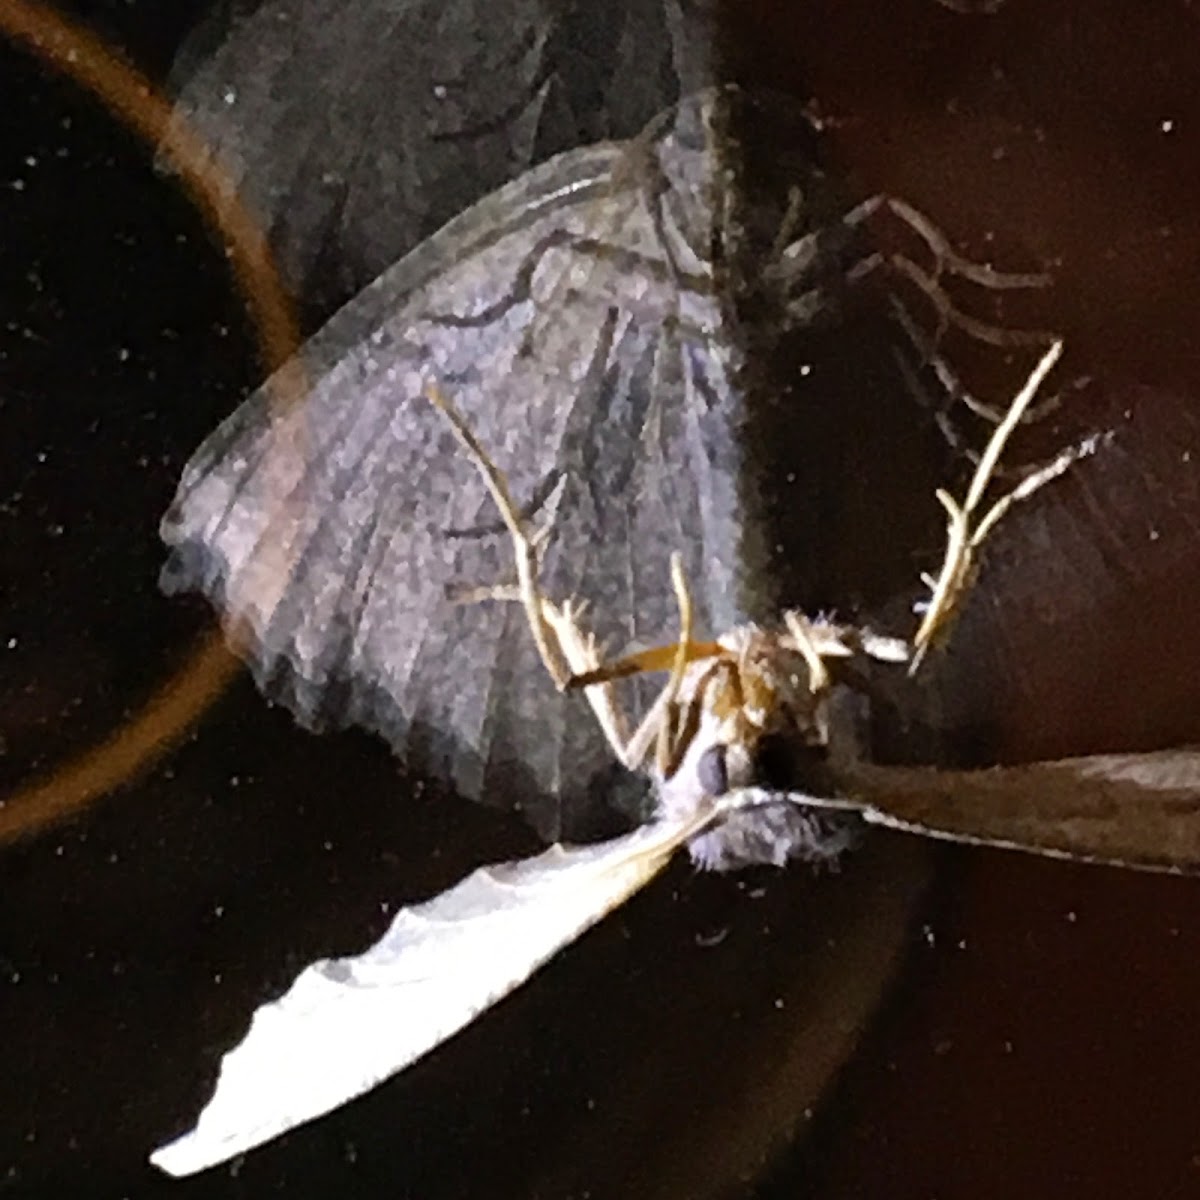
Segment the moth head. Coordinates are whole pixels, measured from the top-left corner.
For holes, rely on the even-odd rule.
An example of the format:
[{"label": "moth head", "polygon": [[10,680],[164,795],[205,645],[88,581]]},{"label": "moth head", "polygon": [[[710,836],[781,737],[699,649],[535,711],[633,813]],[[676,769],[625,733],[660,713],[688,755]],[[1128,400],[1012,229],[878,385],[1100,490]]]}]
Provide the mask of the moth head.
[{"label": "moth head", "polygon": [[834,689],[823,659],[830,648],[807,643],[807,655],[792,638],[747,628],[728,634],[690,665],[678,692],[675,755],[670,770],[658,772],[657,803],[662,817],[688,819],[715,802],[723,802],[724,814],[688,842],[689,856],[703,869],[727,870],[755,864],[782,864],[793,857],[813,862],[832,862],[858,838],[858,819],[805,806],[804,797],[828,798],[837,794],[830,751],[830,715],[841,753],[841,711],[830,712],[830,702],[848,689]]},{"label": "moth head", "polygon": [[714,644],[711,655],[690,664],[680,689],[674,753],[670,762],[660,765],[660,792],[690,805],[704,799],[715,799],[737,790],[755,788],[777,791],[802,789],[814,772],[822,773],[828,746],[827,681],[787,639],[747,626],[733,631]]}]

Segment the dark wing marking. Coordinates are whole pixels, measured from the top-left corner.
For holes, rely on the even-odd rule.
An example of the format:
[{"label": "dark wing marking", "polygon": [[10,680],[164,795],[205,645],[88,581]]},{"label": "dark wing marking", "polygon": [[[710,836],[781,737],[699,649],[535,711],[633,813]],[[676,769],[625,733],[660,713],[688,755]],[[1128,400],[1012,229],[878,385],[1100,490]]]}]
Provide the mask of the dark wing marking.
[{"label": "dark wing marking", "polygon": [[448,589],[509,582],[513,555],[504,533],[458,536],[455,531],[497,529],[497,514],[478,477],[422,391],[433,382],[449,394],[523,501],[546,494],[546,480],[563,477],[542,576],[548,595],[588,597],[592,626],[619,646],[672,639],[678,618],[666,568],[671,550],[683,551],[701,628],[722,628],[738,619],[737,352],[708,263],[695,250],[712,246],[713,191],[722,169],[711,146],[694,142],[694,118],[714,103],[713,94],[695,102],[686,143],[664,119],[656,137],[566,153],[479,203],[382,276],[334,317],[291,366],[246,401],[202,446],[187,467],[161,533],[172,549],[164,585],[207,592],[236,633],[261,686],[312,727],[358,723],[383,734],[413,767],[450,777],[463,793],[521,805],[544,837],[577,834],[583,808],[556,798],[583,797],[611,772],[612,759],[579,696],[557,696],[536,658],[520,605],[495,601],[461,606],[447,600]]},{"label": "dark wing marking", "polygon": [[1200,874],[1200,748],[1191,747],[1150,753],[1101,755],[974,771],[864,766],[850,768],[846,781],[867,822],[960,842],[1019,849],[1050,856],[1177,873]]}]

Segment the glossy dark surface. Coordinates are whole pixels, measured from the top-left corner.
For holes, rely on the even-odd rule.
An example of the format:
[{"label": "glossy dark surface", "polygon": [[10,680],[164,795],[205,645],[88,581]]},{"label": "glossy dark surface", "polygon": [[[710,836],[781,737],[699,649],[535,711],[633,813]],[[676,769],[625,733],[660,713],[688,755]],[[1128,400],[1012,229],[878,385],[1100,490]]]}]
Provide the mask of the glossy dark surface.
[{"label": "glossy dark surface", "polygon": [[[383,747],[359,735],[308,738],[240,679],[186,744],[146,778],[0,856],[0,1195],[591,1196],[1190,1196],[1200,1184],[1193,1084],[1200,1066],[1197,884],[982,851],[953,853],[921,923],[902,925],[924,875],[919,848],[883,845],[816,886],[800,873],[719,879],[692,876],[683,864],[514,999],[407,1076],[312,1129],[196,1183],[171,1184],[143,1164],[148,1150],[194,1118],[221,1049],[239,1037],[251,1010],[315,955],[364,946],[399,902],[446,887],[472,862],[534,851],[533,838],[510,818],[406,786]],[[205,609],[159,596],[157,524],[187,454],[258,376],[252,333],[198,217],[150,167],[149,153],[76,89],[7,47],[0,49],[0,316],[0,773],[10,789],[102,738],[134,712],[209,626]],[[964,17],[926,1],[830,3],[741,6],[732,40],[769,81],[817,98],[839,158],[865,185],[911,198],[978,256],[1021,267],[1053,262],[1057,285],[1027,311],[1065,333],[1076,371],[1093,375],[1106,412],[1149,387],[1169,418],[1187,421],[1200,385],[1191,297],[1200,230],[1194,216],[1200,93],[1192,57],[1199,18],[1184,4],[1006,5],[995,16]],[[1009,756],[1133,729],[1136,744],[1196,736],[1197,550],[1141,570],[1129,562],[1123,589],[1088,625],[1095,638],[1031,637],[1042,653],[1115,665],[1083,688],[1048,664],[1041,684],[1002,710],[990,735]],[[888,455],[834,430],[852,487],[826,500],[829,576],[805,581],[815,593],[884,587],[865,576],[881,559],[903,562],[924,526],[935,554],[940,526],[925,492],[899,532],[901,484],[860,479]],[[189,13],[111,4],[87,12],[155,78],[162,78]],[[810,1114],[835,1060],[886,977],[898,944],[908,969],[840,1085]],[[1168,499],[1171,520],[1179,547],[1200,516]],[[1004,553],[1024,553],[1019,521]]]}]

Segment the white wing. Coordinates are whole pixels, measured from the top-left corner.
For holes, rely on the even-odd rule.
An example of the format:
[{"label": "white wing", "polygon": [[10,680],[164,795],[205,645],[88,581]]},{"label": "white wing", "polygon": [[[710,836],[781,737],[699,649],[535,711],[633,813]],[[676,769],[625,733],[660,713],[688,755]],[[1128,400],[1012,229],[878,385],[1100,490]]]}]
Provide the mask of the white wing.
[{"label": "white wing", "polygon": [[285,995],[257,1009],[245,1039],[224,1057],[215,1092],[192,1131],[156,1150],[150,1161],[175,1177],[197,1172],[253,1148],[360,1095],[423,1056],[523,982],[552,955],[645,885],[665,866],[673,851],[708,819],[704,816],[647,825],[622,838],[573,849],[556,845],[535,858],[480,868],[454,887],[423,904],[401,910],[384,936],[362,955],[318,961],[305,968]]}]

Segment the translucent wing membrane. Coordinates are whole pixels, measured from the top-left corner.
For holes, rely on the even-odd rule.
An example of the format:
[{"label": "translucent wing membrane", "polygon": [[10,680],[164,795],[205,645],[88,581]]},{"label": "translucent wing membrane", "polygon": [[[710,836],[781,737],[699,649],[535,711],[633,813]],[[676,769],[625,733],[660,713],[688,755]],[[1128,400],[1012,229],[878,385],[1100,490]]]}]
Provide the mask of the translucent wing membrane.
[{"label": "translucent wing membrane", "polygon": [[703,628],[721,628],[738,620],[740,360],[732,321],[709,256],[722,241],[720,190],[726,184],[710,126],[723,93],[709,92],[681,106],[632,143],[602,145],[561,156],[479,203],[394,267],[337,314],[294,363],[255,394],[209,438],[188,466],[161,533],[173,552],[164,577],[169,587],[203,589],[225,615],[264,689],[313,727],[357,722],[383,734],[410,765],[449,776],[466,795],[529,796],[530,819],[547,838],[580,831],[555,797],[583,794],[611,769],[611,757],[572,697],[558,698],[534,656],[519,604],[460,602],[461,592],[505,586],[512,581],[510,549],[486,489],[423,394],[432,383],[444,389],[491,452],[535,522],[554,520],[540,576],[549,595],[586,595],[598,615],[598,634],[623,646],[663,640],[675,621],[666,556],[682,548]]},{"label": "translucent wing membrane", "polygon": [[650,0],[615,0],[602,6],[509,0],[500,13],[489,0],[267,0],[233,19],[210,16],[175,69],[179,118],[199,134],[222,164],[226,183],[260,218],[287,277],[305,304],[318,308],[351,295],[397,258],[477,199],[558,152],[608,138],[632,137],[660,110],[713,77],[706,69],[709,27],[690,10],[703,6]]}]

